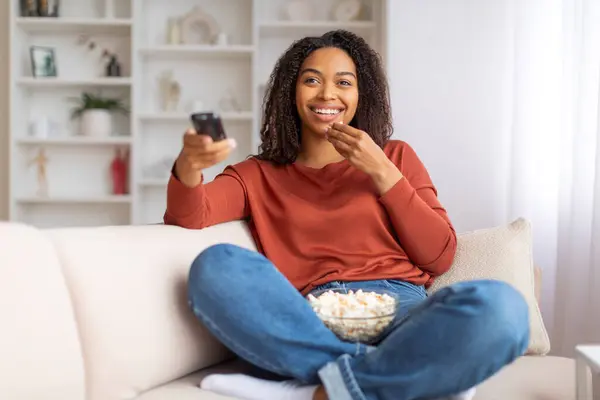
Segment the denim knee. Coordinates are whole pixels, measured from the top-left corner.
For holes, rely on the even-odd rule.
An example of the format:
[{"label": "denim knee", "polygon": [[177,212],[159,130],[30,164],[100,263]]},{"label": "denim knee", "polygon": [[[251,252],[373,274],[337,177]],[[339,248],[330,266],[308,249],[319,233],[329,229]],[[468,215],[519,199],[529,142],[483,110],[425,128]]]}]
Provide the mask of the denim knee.
[{"label": "denim knee", "polygon": [[235,259],[235,254],[245,250],[235,245],[223,243],[211,246],[199,253],[192,263],[189,271],[188,282],[188,294],[189,300],[192,306],[197,306],[199,302],[199,297],[208,298],[212,298],[222,292],[221,288],[227,285],[231,278],[235,277],[235,273],[231,270],[239,266]]},{"label": "denim knee", "polygon": [[482,330],[481,334],[488,336],[491,342],[500,342],[513,348],[519,355],[525,352],[529,342],[530,329],[528,305],[523,295],[510,284],[495,280],[484,280],[480,281],[474,281],[469,284],[474,290],[470,291],[470,299],[479,310],[477,326]]},{"label": "denim knee", "polygon": [[231,253],[232,247],[235,252],[235,246],[230,244],[218,244],[216,245],[210,246],[199,253],[192,263],[189,273],[189,279],[190,285],[194,283],[194,286],[207,283],[215,279],[220,279],[223,272],[228,269],[227,260],[228,253]]}]

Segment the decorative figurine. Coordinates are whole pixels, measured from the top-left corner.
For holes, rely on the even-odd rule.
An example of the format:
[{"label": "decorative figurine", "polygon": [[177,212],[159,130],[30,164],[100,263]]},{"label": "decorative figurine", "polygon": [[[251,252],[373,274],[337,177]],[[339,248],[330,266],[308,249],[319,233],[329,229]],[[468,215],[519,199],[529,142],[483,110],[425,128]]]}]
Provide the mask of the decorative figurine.
[{"label": "decorative figurine", "polygon": [[187,44],[215,44],[218,38],[220,31],[219,27],[216,21],[213,17],[202,10],[199,6],[195,6],[186,14],[181,19],[180,27],[182,43]]},{"label": "decorative figurine", "polygon": [[49,161],[45,153],[45,151],[42,147],[38,152],[37,156],[30,161],[29,166],[36,164],[37,168],[38,191],[37,192],[38,196],[46,197],[48,194],[47,171],[47,162]]},{"label": "decorative figurine", "polygon": [[105,66],[104,74],[108,77],[121,77],[121,65],[118,61],[118,55],[114,52],[105,47],[100,47],[96,40],[86,34],[81,34],[78,39],[78,44],[87,47],[88,51],[92,52],[99,51],[101,60],[108,59],[109,61]]},{"label": "decorative figurine", "polygon": [[166,42],[171,45],[177,45],[181,44],[181,24],[180,19],[175,17],[168,18],[167,33],[167,38]]},{"label": "decorative figurine", "polygon": [[20,0],[21,16],[24,17],[35,17],[39,16],[37,2],[36,0]]},{"label": "decorative figurine", "polygon": [[333,20],[341,22],[346,22],[358,19],[360,14],[362,5],[359,0],[340,0],[335,6],[332,11]]},{"label": "decorative figurine", "polygon": [[290,0],[284,7],[284,13],[285,17],[289,20],[296,21],[311,21],[314,17],[313,5],[305,0]]},{"label": "decorative figurine", "polygon": [[107,19],[112,19],[115,17],[114,6],[115,8],[114,1],[114,0],[105,0],[104,17]]},{"label": "decorative figurine", "polygon": [[181,89],[180,85],[173,77],[173,72],[169,70],[170,71],[164,71],[160,74],[159,81],[159,88],[162,101],[161,103],[162,111],[173,111],[177,109],[179,102],[181,94]]},{"label": "decorative figurine", "polygon": [[225,95],[220,99],[219,104],[219,108],[224,112],[241,112],[242,110],[241,106],[239,102],[235,96],[233,90],[229,89]]}]

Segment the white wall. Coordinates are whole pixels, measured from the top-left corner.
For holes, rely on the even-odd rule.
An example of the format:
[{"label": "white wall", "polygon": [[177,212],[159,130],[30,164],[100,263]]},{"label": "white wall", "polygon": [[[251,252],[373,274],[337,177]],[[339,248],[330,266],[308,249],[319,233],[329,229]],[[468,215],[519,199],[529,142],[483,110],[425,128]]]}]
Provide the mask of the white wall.
[{"label": "white wall", "polygon": [[0,220],[8,219],[8,83],[7,85],[8,77],[8,1],[0,1],[0,60],[7,60],[5,61],[0,61]]},{"label": "white wall", "polygon": [[396,136],[413,146],[426,165],[439,192],[439,196],[459,232],[493,226],[504,223],[508,216],[507,204],[509,167],[507,153],[510,145],[507,132],[511,127],[503,126],[509,106],[507,89],[511,74],[511,44],[505,39],[510,36],[508,18],[508,6],[506,1],[482,2],[467,0],[448,1],[442,0],[396,0],[388,2],[388,31],[387,54]]}]

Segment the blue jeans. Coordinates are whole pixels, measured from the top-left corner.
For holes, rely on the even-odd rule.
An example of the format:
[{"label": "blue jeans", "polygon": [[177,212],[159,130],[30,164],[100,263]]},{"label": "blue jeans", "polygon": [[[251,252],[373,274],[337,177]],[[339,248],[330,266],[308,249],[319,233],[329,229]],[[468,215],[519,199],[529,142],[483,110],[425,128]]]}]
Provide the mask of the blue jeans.
[{"label": "blue jeans", "polygon": [[228,244],[219,244],[206,249],[192,263],[189,278],[189,303],[194,313],[212,334],[239,357],[260,368],[278,375],[293,378],[306,383],[322,383],[331,400],[398,400],[431,399],[453,395],[477,385],[523,354],[529,342],[529,327],[528,308],[522,296],[509,285],[496,281],[473,281],[460,283],[441,289],[428,298],[423,287],[398,281],[334,282],[319,288],[342,286],[354,289],[379,284],[398,293],[401,306],[391,332],[380,342],[373,346],[342,341],[327,328],[312,310],[307,301],[276,268],[261,254]]}]

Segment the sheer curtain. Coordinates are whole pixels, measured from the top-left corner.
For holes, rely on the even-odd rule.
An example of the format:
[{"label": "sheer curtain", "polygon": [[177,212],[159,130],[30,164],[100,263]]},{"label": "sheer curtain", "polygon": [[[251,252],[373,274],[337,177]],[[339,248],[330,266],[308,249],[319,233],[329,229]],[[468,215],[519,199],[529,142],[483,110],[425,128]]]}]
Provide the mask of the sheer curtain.
[{"label": "sheer curtain", "polygon": [[396,137],[410,143],[424,161],[459,232],[502,225],[521,215],[532,221],[535,263],[543,269],[542,311],[555,354],[571,355],[575,344],[594,341],[600,343],[600,213],[599,119],[600,57],[600,0],[504,0],[486,1],[464,0],[388,0],[388,15],[386,59],[391,86]]},{"label": "sheer curtain", "polygon": [[600,118],[600,0],[518,0],[510,3],[509,11],[512,24],[513,86],[510,102],[511,139],[509,193],[509,213],[511,217],[526,216],[531,220],[534,231],[534,252],[536,261],[544,269],[543,309],[551,310],[544,315],[552,338],[553,353],[570,356],[578,343],[600,342],[600,156],[599,124]]}]

